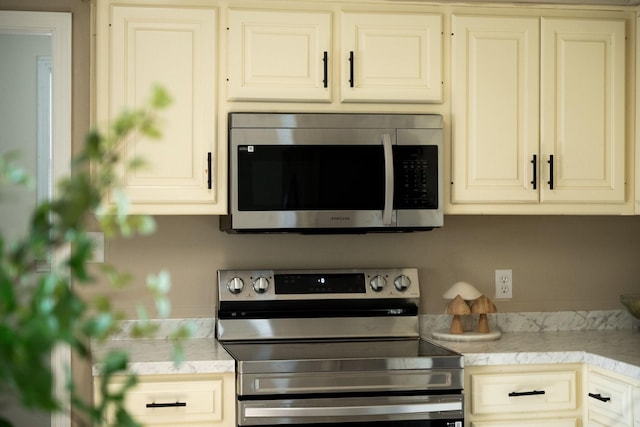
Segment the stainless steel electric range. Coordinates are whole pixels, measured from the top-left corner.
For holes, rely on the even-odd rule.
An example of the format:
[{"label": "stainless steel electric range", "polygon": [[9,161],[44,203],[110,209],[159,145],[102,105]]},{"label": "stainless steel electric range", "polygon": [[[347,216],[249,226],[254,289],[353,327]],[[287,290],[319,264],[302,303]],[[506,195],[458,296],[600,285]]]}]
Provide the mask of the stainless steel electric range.
[{"label": "stainless steel electric range", "polygon": [[322,270],[226,270],[218,272],[217,338],[236,361],[237,416],[238,426],[265,426],[274,425],[331,427],[336,426],[362,426],[463,427],[463,360],[461,355],[421,339],[418,329],[419,282],[416,268],[396,269]]}]

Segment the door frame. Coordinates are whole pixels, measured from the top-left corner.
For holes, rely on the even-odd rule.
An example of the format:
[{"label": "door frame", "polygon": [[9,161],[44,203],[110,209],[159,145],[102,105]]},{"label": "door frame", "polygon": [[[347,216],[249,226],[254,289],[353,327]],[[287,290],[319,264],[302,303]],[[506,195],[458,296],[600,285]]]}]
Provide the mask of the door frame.
[{"label": "door frame", "polygon": [[[52,69],[51,92],[52,101],[51,122],[52,155],[51,166],[51,182],[55,184],[61,177],[70,175],[72,146],[71,148],[72,67],[72,14],[68,12],[38,12],[16,11],[0,11],[0,33],[49,35],[51,39],[51,57]],[[51,353],[51,365],[55,380],[55,391],[64,406],[64,410],[51,414],[51,427],[71,427],[70,403],[66,389],[66,375],[71,363],[71,349],[67,346],[60,346]],[[69,254],[69,248],[65,247],[52,254],[52,264],[56,265]],[[57,191],[56,185],[51,185],[54,197]]]}]

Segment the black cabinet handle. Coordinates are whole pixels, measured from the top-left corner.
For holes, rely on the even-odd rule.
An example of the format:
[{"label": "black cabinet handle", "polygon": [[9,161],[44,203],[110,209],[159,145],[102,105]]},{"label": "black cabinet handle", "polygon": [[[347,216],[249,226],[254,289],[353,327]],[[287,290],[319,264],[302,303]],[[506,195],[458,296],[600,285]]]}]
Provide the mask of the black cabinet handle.
[{"label": "black cabinet handle", "polygon": [[532,186],[533,184],[533,189],[536,190],[537,188],[537,156],[535,153],[531,162],[533,166],[532,165],[533,171],[533,178],[531,182]]},{"label": "black cabinet handle", "polygon": [[350,87],[354,88],[354,52],[352,51],[350,51],[349,58],[350,66],[349,64],[350,70],[350,76],[349,81]]},{"label": "black cabinet handle", "polygon": [[519,392],[511,392],[507,395],[510,397],[528,396],[535,395],[544,395],[546,391],[542,391],[534,390],[533,391]]},{"label": "black cabinet handle", "polygon": [[608,402],[612,399],[609,397],[603,397],[600,393],[596,394],[592,393],[588,393],[588,396],[603,402]]},{"label": "black cabinet handle", "polygon": [[208,178],[208,189],[212,189],[212,156],[211,152],[208,152],[207,158]]},{"label": "black cabinet handle", "polygon": [[324,88],[328,88],[328,52],[324,50],[323,57],[323,71],[324,75],[323,82]]},{"label": "black cabinet handle", "polygon": [[157,408],[176,407],[185,407],[187,406],[186,402],[171,402],[169,403],[150,403],[146,404],[147,409],[148,408]]},{"label": "black cabinet handle", "polygon": [[552,191],[554,188],[554,155],[550,155],[549,158],[548,162],[550,166],[549,169],[549,175],[550,179],[547,183],[549,184],[549,187]]}]

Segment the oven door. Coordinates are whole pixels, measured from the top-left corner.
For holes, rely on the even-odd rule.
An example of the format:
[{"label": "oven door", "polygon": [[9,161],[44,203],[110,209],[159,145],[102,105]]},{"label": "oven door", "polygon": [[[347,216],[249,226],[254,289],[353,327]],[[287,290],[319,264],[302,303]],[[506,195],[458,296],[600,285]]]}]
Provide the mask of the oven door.
[{"label": "oven door", "polygon": [[319,424],[323,427],[361,425],[382,427],[387,426],[440,427],[463,427],[463,394],[447,394],[443,395],[351,397],[298,398],[267,400],[238,400],[238,422],[240,426],[266,426],[277,425],[300,426]]}]

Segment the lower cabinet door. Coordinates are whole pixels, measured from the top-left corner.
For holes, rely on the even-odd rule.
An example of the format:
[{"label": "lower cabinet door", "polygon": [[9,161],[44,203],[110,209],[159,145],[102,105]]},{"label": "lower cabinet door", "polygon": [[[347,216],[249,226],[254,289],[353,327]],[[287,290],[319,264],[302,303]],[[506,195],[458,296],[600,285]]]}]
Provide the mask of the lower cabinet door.
[{"label": "lower cabinet door", "polygon": [[[139,382],[126,396],[125,406],[134,419],[147,427],[218,426],[223,427],[235,427],[234,405],[235,401],[234,379],[233,374],[211,375],[160,375],[138,376]],[[109,386],[114,392],[120,389],[121,385],[117,379],[113,379]],[[113,423],[113,413],[107,421]]]},{"label": "lower cabinet door", "polygon": [[585,397],[587,406],[587,426],[593,427],[598,426],[634,427],[634,419],[633,408],[634,404],[633,389],[633,385],[628,382],[620,380],[602,372],[591,369],[588,374],[587,397]]},{"label": "lower cabinet door", "polygon": [[472,412],[477,415],[484,414],[495,414],[533,412],[543,412],[576,409],[577,405],[576,394],[577,372],[572,370],[553,372],[507,373],[473,375],[471,379],[472,399]]},{"label": "lower cabinet door", "polygon": [[580,397],[582,366],[578,364],[551,364],[520,365],[479,366],[465,368],[465,393],[467,400],[465,415],[465,426],[470,427],[505,427],[509,426],[528,427],[583,427],[583,412]]},{"label": "lower cabinet door", "polygon": [[128,394],[126,405],[127,409],[140,421],[147,424],[166,424],[175,425],[187,422],[221,421],[222,417],[221,407],[222,403],[222,380],[212,380],[210,381],[172,382],[143,382]]}]

